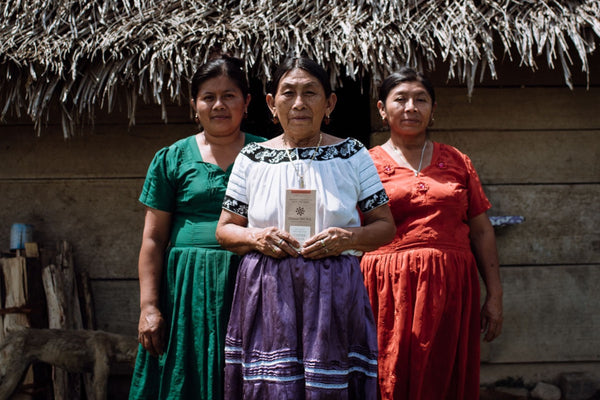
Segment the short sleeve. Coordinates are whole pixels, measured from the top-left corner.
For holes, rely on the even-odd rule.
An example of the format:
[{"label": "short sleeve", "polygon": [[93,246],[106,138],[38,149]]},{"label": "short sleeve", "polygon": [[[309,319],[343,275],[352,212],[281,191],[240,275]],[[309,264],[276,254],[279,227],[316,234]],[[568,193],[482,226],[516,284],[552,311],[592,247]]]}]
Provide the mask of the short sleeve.
[{"label": "short sleeve", "polygon": [[[237,156],[232,169],[222,207],[224,209],[247,218],[248,216],[248,203],[246,183],[246,177],[248,165],[250,160],[244,154],[244,149]],[[246,147],[253,146],[253,144],[251,144]]]},{"label": "short sleeve", "polygon": [[177,166],[177,153],[176,148],[170,147],[165,147],[157,152],[149,166],[143,188],[139,198],[140,202],[149,207],[163,211],[169,212],[173,212],[175,208],[176,187],[173,168]]},{"label": "short sleeve", "polygon": [[477,173],[469,157],[465,155],[464,157],[468,175],[468,187],[469,199],[468,218],[470,219],[485,212],[491,208],[491,204],[485,194],[481,183]]},{"label": "short sleeve", "polygon": [[367,150],[363,147],[356,155],[359,180],[360,182],[360,191],[358,199],[358,206],[362,213],[368,212],[390,201],[385,191],[373,161]]}]

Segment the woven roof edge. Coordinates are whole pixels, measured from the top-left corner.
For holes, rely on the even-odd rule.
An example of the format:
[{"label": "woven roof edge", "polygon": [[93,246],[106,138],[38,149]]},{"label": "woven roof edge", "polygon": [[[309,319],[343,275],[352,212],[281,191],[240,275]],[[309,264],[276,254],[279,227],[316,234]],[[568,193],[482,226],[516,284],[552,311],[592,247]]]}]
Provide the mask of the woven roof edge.
[{"label": "woven roof edge", "polygon": [[355,79],[368,77],[376,88],[383,77],[405,64],[424,70],[442,63],[448,67],[448,78],[464,82],[470,95],[479,77],[497,78],[496,57],[501,55],[518,65],[537,69],[536,60],[543,56],[550,69],[562,68],[566,86],[572,87],[571,69],[579,63],[589,80],[590,69],[588,59],[600,37],[600,0],[574,1],[528,0],[416,0],[394,1],[376,0],[204,1],[180,0],[6,0],[0,12],[4,21],[0,28],[0,73],[3,79],[3,89],[0,93],[0,121],[8,115],[27,116],[34,122],[38,135],[57,103],[65,137],[71,135],[78,124],[93,117],[97,106],[112,112],[119,96],[124,96],[130,123],[134,124],[137,101],[163,105],[163,120],[168,118],[164,105],[169,102],[181,102],[188,96],[189,80],[196,66],[206,61],[215,50],[226,51],[243,59],[249,73],[267,83],[274,66],[287,56],[305,54],[328,68],[335,87],[345,75]]}]

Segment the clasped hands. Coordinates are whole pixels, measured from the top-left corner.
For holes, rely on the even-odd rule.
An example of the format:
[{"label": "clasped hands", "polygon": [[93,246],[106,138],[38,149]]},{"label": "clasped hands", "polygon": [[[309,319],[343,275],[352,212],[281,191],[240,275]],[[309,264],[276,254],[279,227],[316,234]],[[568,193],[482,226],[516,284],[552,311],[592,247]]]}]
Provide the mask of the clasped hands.
[{"label": "clasped hands", "polygon": [[342,252],[351,248],[352,240],[352,233],[344,229],[335,227],[328,228],[311,237],[305,242],[301,244],[289,233],[274,227],[270,227],[250,233],[255,241],[254,246],[257,251],[274,258],[283,258],[289,256],[295,257],[302,256],[309,259],[318,259],[327,257],[340,255]]}]

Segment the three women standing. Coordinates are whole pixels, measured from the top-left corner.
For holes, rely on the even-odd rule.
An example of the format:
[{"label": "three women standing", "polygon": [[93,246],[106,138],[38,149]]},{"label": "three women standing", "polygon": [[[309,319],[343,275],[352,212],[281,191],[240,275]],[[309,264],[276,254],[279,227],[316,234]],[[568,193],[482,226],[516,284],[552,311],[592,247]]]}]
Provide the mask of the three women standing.
[{"label": "three women standing", "polygon": [[130,392],[130,399],[223,399],[224,339],[230,308],[236,271],[239,260],[238,256],[221,248],[214,235],[233,161],[242,147],[250,142],[266,140],[239,130],[250,100],[249,90],[241,62],[225,55],[209,62],[198,69],[192,80],[192,96],[191,105],[195,112],[195,119],[203,129],[200,133],[181,140],[157,152],[148,170],[140,200],[146,207],[145,221],[139,260],[140,302],[141,310],[138,331],[140,345]]},{"label": "three women standing", "polygon": [[[380,89],[378,106],[381,117],[390,127],[391,137],[384,145],[374,147],[370,152],[387,193],[397,229],[393,242],[363,256],[361,266],[372,305],[378,330],[379,358],[379,381],[381,398],[399,400],[477,399],[479,395],[480,332],[485,331],[485,340],[491,341],[501,332],[502,316],[502,290],[493,228],[485,213],[490,207],[470,159],[451,146],[429,140],[427,128],[433,121],[433,113],[436,106],[434,88],[425,77],[411,69],[405,68],[385,79]],[[480,314],[478,268],[486,287],[486,299]]]},{"label": "three women standing", "polygon": [[[409,68],[385,79],[377,107],[391,129],[391,140],[369,152],[355,139],[340,139],[320,131],[321,121],[327,121],[337,102],[324,69],[305,58],[288,59],[277,71],[267,101],[274,118],[283,126],[283,134],[261,145],[262,139],[239,131],[250,97],[240,61],[224,56],[201,67],[192,81],[192,106],[204,131],[158,151],[150,166],[140,201],[147,206],[139,265],[141,300],[139,331],[140,347],[129,398],[224,398],[222,371],[226,373],[226,398],[376,398],[377,357],[379,341],[379,380],[382,399],[475,399],[479,390],[479,333],[482,328],[488,341],[500,334],[502,319],[502,295],[493,230],[484,212],[490,207],[469,158],[450,146],[432,142],[426,133],[435,107],[435,93],[428,80]],[[224,248],[244,256],[238,272],[231,319],[225,336],[238,257]],[[480,317],[478,267],[486,284],[487,296]],[[356,257],[366,251],[360,266]]]}]

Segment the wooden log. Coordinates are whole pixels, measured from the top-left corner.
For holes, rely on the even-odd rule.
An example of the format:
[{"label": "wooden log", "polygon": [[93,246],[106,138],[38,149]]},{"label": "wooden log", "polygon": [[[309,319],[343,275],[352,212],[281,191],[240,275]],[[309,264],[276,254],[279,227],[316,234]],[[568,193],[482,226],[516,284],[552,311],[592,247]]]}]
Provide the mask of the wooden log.
[{"label": "wooden log", "polygon": [[72,250],[71,245],[66,241],[64,240],[59,242],[58,247],[57,262],[60,266],[63,277],[65,300],[65,310],[67,314],[66,326],[62,327],[68,329],[79,329],[83,328],[83,324],[76,279],[76,274],[73,262]]},{"label": "wooden log", "polygon": [[[61,329],[66,326],[67,313],[64,308],[65,304],[64,288],[63,277],[60,271],[60,268],[53,264],[51,264],[43,268],[42,275],[48,310],[48,319],[50,328]],[[53,367],[52,371],[53,391],[55,399],[66,399],[66,393],[68,385],[68,374],[64,371]]]},{"label": "wooden log", "polygon": [[[1,317],[3,320],[3,337],[13,331],[24,329],[30,327],[27,310],[29,310],[28,303],[28,286],[26,260],[22,255],[16,257],[0,259],[4,281],[4,289],[5,297],[4,301],[5,311],[10,311]],[[30,385],[34,383],[33,369],[29,367],[22,382],[25,385]]]},{"label": "wooden log", "polygon": [[[2,272],[4,277],[5,295],[4,307],[16,309],[27,306],[27,279],[26,262],[25,257],[14,257],[12,258],[4,258],[0,259],[2,267]],[[25,327],[29,327],[29,322],[26,314],[19,312],[7,313],[3,318],[3,324],[4,334],[12,330],[21,329]]]},{"label": "wooden log", "polygon": [[68,329],[25,329],[16,332],[12,332],[0,346],[0,352],[3,356],[0,360],[0,400],[9,400],[14,392],[24,371],[31,363],[40,362],[56,366],[68,371],[77,373],[88,372],[93,373],[94,378],[93,393],[88,393],[87,400],[107,400],[107,385],[112,365],[124,364],[133,367],[137,351],[137,339],[135,335],[121,335],[100,331]]},{"label": "wooden log", "polygon": [[65,305],[64,288],[63,277],[58,266],[51,264],[42,269],[42,279],[47,303],[49,327],[55,329],[61,329],[66,327],[66,321],[67,317],[64,309]]},{"label": "wooden log", "polygon": [[[68,307],[69,321],[67,329],[83,329],[83,323],[77,279],[77,275],[73,260],[72,248],[69,242],[62,240],[58,246],[58,261],[62,268],[62,272],[65,279],[65,300]],[[81,380],[82,378],[88,400],[94,400],[94,396],[92,388],[92,380],[90,374],[81,374],[68,373],[70,382],[71,393],[69,399],[73,398],[77,399],[81,397]]]},{"label": "wooden log", "polygon": [[[79,279],[77,280],[81,299],[83,302],[83,307],[80,314],[83,321],[83,328],[90,330],[96,329],[95,322],[95,317],[93,305],[90,280],[87,272],[84,271],[76,275]],[[90,400],[94,400],[97,395],[94,388],[94,381],[90,373],[83,374],[83,379],[86,391],[87,399]]]},{"label": "wooden log", "polygon": [[83,312],[84,328],[93,330],[96,329],[95,315],[89,275],[85,270],[79,274],[79,281],[81,289],[81,296],[83,300]]},{"label": "wooden log", "polygon": [[[67,241],[60,241],[57,246],[56,266],[52,264],[43,269],[43,280],[47,299],[49,324],[50,328],[63,329],[83,329],[83,323],[81,313],[71,246]],[[54,399],[81,399],[81,379],[79,374],[73,374],[56,367],[53,369]],[[83,380],[91,382],[91,378],[87,377]]]},{"label": "wooden log", "polygon": [[[66,329],[84,329],[84,325],[79,293],[79,286],[77,278],[80,274],[77,274],[73,260],[72,248],[69,242],[63,240],[58,243],[57,261],[61,266],[65,284],[65,298],[69,319]],[[81,397],[81,380],[82,378],[88,400],[94,400],[93,385],[92,377],[89,373],[81,375],[80,374],[68,373],[69,379],[70,394],[69,399],[76,399]]]}]

